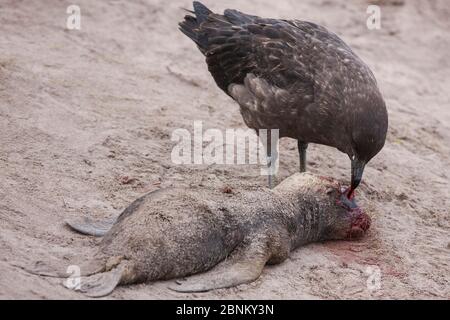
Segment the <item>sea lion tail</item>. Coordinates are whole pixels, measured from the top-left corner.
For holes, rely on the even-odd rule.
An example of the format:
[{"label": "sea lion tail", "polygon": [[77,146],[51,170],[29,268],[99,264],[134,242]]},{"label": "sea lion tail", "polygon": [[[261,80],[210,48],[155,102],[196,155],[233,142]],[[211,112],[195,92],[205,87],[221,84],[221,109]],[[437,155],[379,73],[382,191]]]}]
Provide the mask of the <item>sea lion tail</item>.
[{"label": "sea lion tail", "polygon": [[93,221],[86,217],[82,220],[65,220],[66,224],[73,230],[85,235],[91,235],[97,237],[101,237],[105,235],[109,231],[116,221],[116,218],[112,218],[101,221]]}]

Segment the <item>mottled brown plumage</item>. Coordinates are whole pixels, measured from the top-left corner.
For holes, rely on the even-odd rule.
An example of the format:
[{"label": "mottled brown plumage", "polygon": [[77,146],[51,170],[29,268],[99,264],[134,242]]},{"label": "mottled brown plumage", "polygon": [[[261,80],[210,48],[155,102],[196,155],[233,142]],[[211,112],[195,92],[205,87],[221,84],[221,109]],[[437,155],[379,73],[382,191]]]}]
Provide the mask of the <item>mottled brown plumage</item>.
[{"label": "mottled brown plumage", "polygon": [[384,145],[388,123],[386,107],[373,74],[364,62],[336,35],[323,27],[313,23],[296,20],[267,19],[245,14],[235,10],[226,9],[223,15],[213,13],[199,2],[194,2],[194,16],[188,14],[180,24],[180,30],[195,42],[200,50],[205,56],[209,71],[220,88],[238,102],[245,123],[252,129],[280,129],[280,137],[290,137],[298,140],[303,170],[307,143],[317,143],[334,147],[347,154],[352,160],[352,185],[350,195],[359,183],[366,163],[379,152]]}]

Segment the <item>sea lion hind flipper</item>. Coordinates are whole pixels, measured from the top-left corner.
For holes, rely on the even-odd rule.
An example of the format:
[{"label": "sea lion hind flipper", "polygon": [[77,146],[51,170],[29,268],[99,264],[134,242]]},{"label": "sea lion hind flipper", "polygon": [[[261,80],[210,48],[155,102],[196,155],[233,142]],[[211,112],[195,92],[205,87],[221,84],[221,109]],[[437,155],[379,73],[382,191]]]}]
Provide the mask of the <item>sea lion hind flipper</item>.
[{"label": "sea lion hind flipper", "polygon": [[229,257],[214,268],[206,273],[192,276],[184,280],[176,280],[174,284],[169,285],[169,289],[179,292],[203,292],[215,289],[232,287],[238,285],[252,282],[258,278],[261,274],[264,266],[270,257],[270,253],[262,246],[258,243],[252,243],[248,246],[239,246]]},{"label": "sea lion hind flipper", "polygon": [[74,288],[71,283],[65,282],[64,285],[66,287],[80,292],[87,296],[92,297],[101,297],[109,295],[120,283],[123,277],[124,273],[126,269],[126,263],[122,261],[119,265],[108,271],[94,274],[90,276],[86,277],[82,277],[80,280],[79,286]]},{"label": "sea lion hind flipper", "polygon": [[33,265],[28,265],[24,266],[20,265],[15,265],[18,267],[32,274],[42,276],[62,278],[67,278],[73,276],[74,272],[79,272],[79,276],[86,276],[94,274],[103,271],[105,268],[105,258],[95,258],[81,263],[63,261],[59,259],[52,259],[52,261],[46,262],[40,260],[33,263]]},{"label": "sea lion hind flipper", "polygon": [[86,217],[82,220],[65,220],[66,224],[72,229],[82,234],[95,236],[96,237],[101,237],[105,235],[109,231],[116,221],[116,218],[112,218],[106,219],[102,221],[92,221],[90,218]]},{"label": "sea lion hind flipper", "polygon": [[167,190],[167,188],[159,188],[148,193],[132,202],[128,207],[124,209],[118,217],[108,218],[101,221],[94,221],[87,217],[86,217],[81,220],[77,219],[71,220],[66,220],[65,222],[69,227],[69,228],[82,234],[89,235],[97,237],[102,237],[112,228],[115,223],[118,223],[138,210],[141,205],[143,204],[146,199],[151,199]]}]

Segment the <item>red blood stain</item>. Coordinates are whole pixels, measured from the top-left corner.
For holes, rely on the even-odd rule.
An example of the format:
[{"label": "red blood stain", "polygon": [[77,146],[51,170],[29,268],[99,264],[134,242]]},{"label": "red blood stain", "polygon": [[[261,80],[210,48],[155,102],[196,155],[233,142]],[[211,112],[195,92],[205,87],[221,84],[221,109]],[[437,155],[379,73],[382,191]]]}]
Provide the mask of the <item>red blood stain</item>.
[{"label": "red blood stain", "polygon": [[138,179],[127,176],[123,176],[119,178],[120,183],[123,184],[130,184],[136,181]]},{"label": "red blood stain", "polygon": [[233,193],[233,191],[231,187],[227,186],[226,186],[220,190],[224,193],[229,194]]}]

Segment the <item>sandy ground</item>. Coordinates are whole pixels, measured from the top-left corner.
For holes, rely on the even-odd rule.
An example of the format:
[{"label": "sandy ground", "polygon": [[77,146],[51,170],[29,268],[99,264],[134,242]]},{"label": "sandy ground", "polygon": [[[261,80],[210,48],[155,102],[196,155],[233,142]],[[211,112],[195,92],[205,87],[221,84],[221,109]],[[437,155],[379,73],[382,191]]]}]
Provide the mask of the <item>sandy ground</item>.
[{"label": "sandy ground", "polygon": [[[184,14],[180,7],[190,7],[190,1],[98,1],[76,0],[82,11],[81,30],[67,30],[65,26],[69,1],[33,1],[1,0],[0,8],[0,298],[75,299],[84,297],[63,287],[60,280],[32,275],[17,267],[40,260],[69,259],[91,255],[99,239],[74,234],[64,226],[64,219],[85,215],[97,218],[115,216],[136,197],[159,186],[196,184],[206,181],[232,186],[254,184],[264,186],[267,178],[258,175],[258,166],[188,166],[174,165],[170,159],[172,131],[177,128],[192,129],[194,120],[203,120],[205,128],[245,128],[237,105],[216,87],[200,54],[191,41],[177,30],[177,23]],[[274,298],[278,299],[321,298],[450,298],[450,225],[448,212],[450,205],[450,76],[450,35],[450,12],[447,1],[378,1],[382,6],[382,29],[370,31],[365,27],[367,2],[295,0],[221,1],[204,0],[205,4],[216,11],[233,8],[263,16],[303,19],[323,24],[343,37],[374,71],[386,100],[390,118],[390,127],[386,146],[367,168],[357,197],[373,217],[373,227],[365,239],[358,242],[333,242],[310,245],[296,250],[285,263],[266,268],[261,278],[252,284],[200,294],[180,294],[166,289],[167,281],[118,288],[109,298],[121,299],[236,298]],[[348,184],[350,170],[347,156],[331,148],[314,145],[309,148],[309,167],[312,172],[335,177]],[[298,170],[298,158],[295,140],[284,139],[281,144],[280,180]],[[368,286],[379,274],[380,281]]]}]

